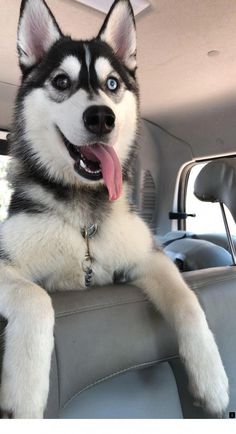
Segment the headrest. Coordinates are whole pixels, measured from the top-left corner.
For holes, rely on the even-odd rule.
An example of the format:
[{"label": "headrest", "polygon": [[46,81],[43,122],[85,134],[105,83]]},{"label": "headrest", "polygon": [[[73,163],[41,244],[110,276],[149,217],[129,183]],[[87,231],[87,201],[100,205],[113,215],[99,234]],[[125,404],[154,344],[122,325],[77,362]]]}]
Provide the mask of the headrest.
[{"label": "headrest", "polygon": [[196,179],[194,187],[194,193],[197,198],[203,201],[212,202],[222,202],[227,206],[236,222],[236,159],[232,158],[225,158],[213,161],[207,164],[201,171]]}]

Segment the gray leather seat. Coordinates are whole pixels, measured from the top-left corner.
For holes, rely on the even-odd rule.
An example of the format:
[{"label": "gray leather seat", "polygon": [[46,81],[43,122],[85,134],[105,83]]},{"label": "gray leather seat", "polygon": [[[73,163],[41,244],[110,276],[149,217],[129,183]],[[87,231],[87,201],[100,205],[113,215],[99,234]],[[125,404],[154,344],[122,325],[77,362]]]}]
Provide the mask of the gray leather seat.
[{"label": "gray leather seat", "polygon": [[194,194],[200,201],[219,203],[224,221],[227,238],[217,234],[199,236],[183,231],[176,231],[166,234],[162,241],[164,243],[165,251],[178,266],[181,271],[188,271],[192,270],[236,264],[236,255],[235,238],[230,233],[224,206],[228,207],[236,223],[236,158],[223,158],[212,161],[205,165],[196,178],[194,186]]},{"label": "gray leather seat", "polygon": [[[109,287],[95,288],[81,292],[63,292],[53,294],[52,298],[56,314],[55,339],[55,348],[52,361],[50,393],[45,417],[53,418],[205,418],[210,416],[193,405],[193,398],[188,392],[186,375],[178,356],[178,351],[174,333],[159,314],[155,310],[139,289],[128,285],[119,285]],[[236,407],[236,379],[235,375],[236,357],[235,346],[236,314],[236,267],[224,267],[185,273],[184,276],[198,296],[217,341],[230,382],[230,403],[229,410],[234,411]],[[3,319],[0,323],[0,335],[5,324]]]}]

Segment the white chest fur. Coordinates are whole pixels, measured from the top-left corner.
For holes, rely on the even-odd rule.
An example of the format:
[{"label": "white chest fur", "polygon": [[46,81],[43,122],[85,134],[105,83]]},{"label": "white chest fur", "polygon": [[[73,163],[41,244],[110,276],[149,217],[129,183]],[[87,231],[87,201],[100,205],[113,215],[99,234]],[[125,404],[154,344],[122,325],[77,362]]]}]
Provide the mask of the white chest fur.
[{"label": "white chest fur", "polygon": [[[81,234],[81,228],[85,223],[74,217],[66,218],[66,214],[62,217],[56,214],[46,214],[32,215],[23,213],[13,216],[4,223],[2,229],[3,242],[7,247],[9,253],[15,264],[25,276],[35,281],[40,281],[47,290],[85,289],[85,277],[82,265],[86,251],[86,243]],[[118,201],[112,208],[111,212],[98,227],[97,233],[90,241],[89,245],[91,255],[93,259],[93,284],[102,285],[112,283],[114,271],[131,267],[139,262],[152,247],[152,237],[149,230],[143,221],[134,213],[130,213],[127,204],[123,201]]]}]

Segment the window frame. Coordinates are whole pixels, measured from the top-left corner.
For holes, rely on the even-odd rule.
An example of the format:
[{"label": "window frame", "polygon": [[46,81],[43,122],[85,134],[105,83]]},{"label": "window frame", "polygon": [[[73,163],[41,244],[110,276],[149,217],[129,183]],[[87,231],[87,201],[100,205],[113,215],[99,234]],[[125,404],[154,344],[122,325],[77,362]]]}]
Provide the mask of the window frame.
[{"label": "window frame", "polygon": [[[7,157],[9,157],[9,141],[8,139],[9,135],[9,131],[1,129],[0,130],[0,156]],[[3,135],[5,135],[5,138],[2,138]],[[0,224],[2,221],[2,219],[0,219]]]},{"label": "window frame", "polygon": [[6,134],[6,138],[4,138],[4,139],[0,137],[0,155],[8,155],[9,153],[9,146],[8,139],[9,131],[1,129],[0,128],[0,133]]}]

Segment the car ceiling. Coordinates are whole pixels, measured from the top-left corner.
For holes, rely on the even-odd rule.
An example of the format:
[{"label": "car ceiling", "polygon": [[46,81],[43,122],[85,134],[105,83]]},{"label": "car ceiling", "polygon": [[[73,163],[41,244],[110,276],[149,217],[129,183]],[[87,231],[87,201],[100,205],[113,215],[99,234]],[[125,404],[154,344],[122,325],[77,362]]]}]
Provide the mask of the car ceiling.
[{"label": "car ceiling", "polygon": [[[137,16],[138,50],[138,74],[141,91],[141,112],[144,117],[150,120],[167,126],[182,113],[182,120],[188,115],[189,107],[199,109],[209,107],[222,101],[232,100],[236,95],[236,0],[152,0],[150,8]],[[20,80],[20,72],[17,64],[16,47],[16,31],[20,4],[20,0],[1,0],[0,27],[0,127],[9,128],[15,94]],[[46,0],[64,33],[70,34],[75,38],[89,38],[95,36],[103,21],[104,15],[73,0]],[[177,131],[181,121],[177,123],[173,121],[172,126],[173,131],[184,136],[184,131]]]}]

